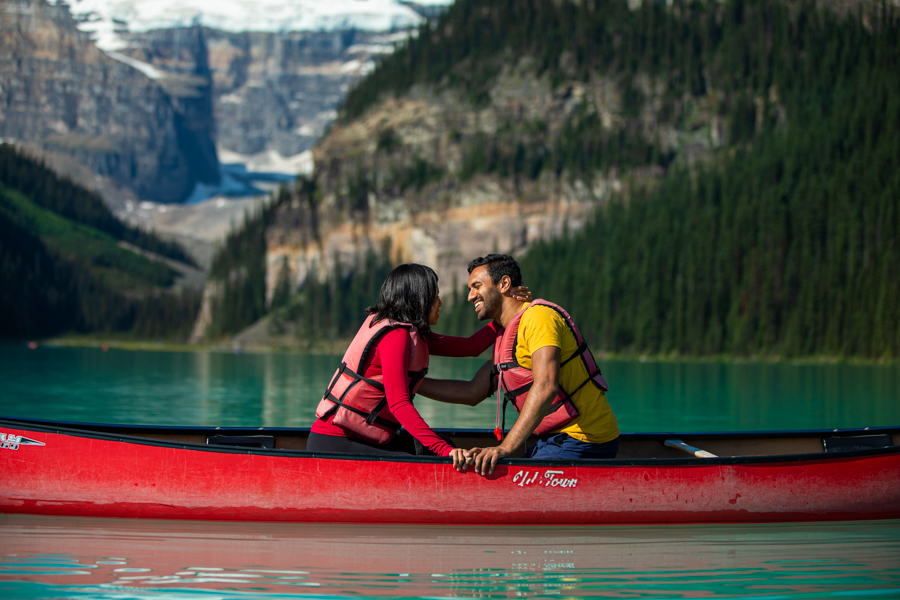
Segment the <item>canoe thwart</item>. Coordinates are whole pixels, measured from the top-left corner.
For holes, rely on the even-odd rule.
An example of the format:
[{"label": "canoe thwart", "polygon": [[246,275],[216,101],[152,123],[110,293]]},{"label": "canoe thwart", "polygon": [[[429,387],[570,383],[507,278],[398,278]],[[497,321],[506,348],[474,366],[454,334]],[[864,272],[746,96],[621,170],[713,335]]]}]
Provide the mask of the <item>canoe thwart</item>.
[{"label": "canoe thwart", "polygon": [[684,443],[683,441],[676,439],[669,439],[664,442],[665,446],[679,449],[698,458],[717,458],[716,455],[706,451]]},{"label": "canoe thwart", "polygon": [[893,446],[891,436],[886,434],[878,434],[874,435],[836,436],[823,439],[824,449],[825,453],[840,452],[845,452],[865,450],[888,447]]},{"label": "canoe thwart", "polygon": [[239,447],[271,449],[275,448],[275,437],[270,435],[213,435],[207,437],[207,445],[235,446]]}]

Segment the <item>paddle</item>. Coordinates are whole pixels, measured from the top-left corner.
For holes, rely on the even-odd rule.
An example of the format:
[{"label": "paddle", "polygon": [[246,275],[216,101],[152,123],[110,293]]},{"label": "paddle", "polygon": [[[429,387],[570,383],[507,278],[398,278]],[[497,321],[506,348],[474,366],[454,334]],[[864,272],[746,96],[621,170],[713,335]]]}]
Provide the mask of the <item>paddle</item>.
[{"label": "paddle", "polygon": [[717,456],[704,450],[702,450],[684,443],[680,440],[676,439],[671,439],[669,440],[665,440],[664,445],[668,447],[676,448],[700,458],[716,458]]}]

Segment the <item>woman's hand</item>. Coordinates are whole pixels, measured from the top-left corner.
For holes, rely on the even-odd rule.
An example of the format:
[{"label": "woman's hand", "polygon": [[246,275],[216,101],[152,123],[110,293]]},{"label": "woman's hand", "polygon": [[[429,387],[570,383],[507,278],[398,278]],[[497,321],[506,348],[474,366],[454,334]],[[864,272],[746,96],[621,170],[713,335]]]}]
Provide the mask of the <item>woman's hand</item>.
[{"label": "woman's hand", "polygon": [[468,451],[461,448],[455,448],[450,452],[450,456],[453,462],[453,467],[460,472],[464,472],[473,461],[474,458]]},{"label": "woman's hand", "polygon": [[532,294],[530,290],[527,286],[521,285],[510,290],[511,296],[517,300],[524,302],[531,302],[533,298]]}]

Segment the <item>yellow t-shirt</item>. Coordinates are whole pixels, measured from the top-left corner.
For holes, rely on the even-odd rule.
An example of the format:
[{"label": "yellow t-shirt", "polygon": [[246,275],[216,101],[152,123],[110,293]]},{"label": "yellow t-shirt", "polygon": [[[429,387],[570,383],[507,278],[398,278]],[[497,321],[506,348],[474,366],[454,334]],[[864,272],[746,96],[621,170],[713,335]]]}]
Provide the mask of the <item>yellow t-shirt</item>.
[{"label": "yellow t-shirt", "polygon": [[[565,362],[577,349],[577,341],[561,315],[550,307],[538,305],[526,310],[519,323],[516,357],[518,364],[528,369],[532,367],[532,355],[536,350],[548,346],[558,347],[561,351],[561,362]],[[575,393],[572,400],[580,415],[555,432],[563,432],[579,440],[597,444],[611,441],[619,435],[617,419],[602,390],[589,382]],[[588,378],[587,369],[578,357],[562,366],[559,378],[560,387],[568,392],[577,388]]]}]

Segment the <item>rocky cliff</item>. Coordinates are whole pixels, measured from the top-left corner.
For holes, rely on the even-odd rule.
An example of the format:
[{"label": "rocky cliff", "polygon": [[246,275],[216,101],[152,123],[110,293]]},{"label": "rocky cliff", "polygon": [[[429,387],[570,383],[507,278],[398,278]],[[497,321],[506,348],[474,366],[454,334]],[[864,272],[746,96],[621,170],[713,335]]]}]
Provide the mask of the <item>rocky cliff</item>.
[{"label": "rocky cliff", "polygon": [[461,285],[467,280],[466,263],[472,258],[495,251],[521,253],[536,240],[560,236],[566,228],[579,230],[595,207],[621,186],[617,178],[598,177],[589,183],[546,175],[537,179],[480,174],[462,181],[459,174],[469,141],[481,135],[492,136],[512,121],[546,118],[556,130],[567,113],[576,107],[580,93],[556,94],[546,83],[530,81],[513,98],[502,93],[506,80],[497,89],[492,104],[477,110],[451,94],[437,95],[423,93],[415,97],[384,100],[362,118],[345,125],[335,125],[314,150],[316,168],[313,194],[299,190],[297,199],[279,209],[274,225],[267,232],[268,262],[268,295],[270,299],[286,264],[293,288],[301,288],[311,271],[322,275],[334,271],[335,261],[350,269],[369,248],[379,250],[389,240],[393,262],[417,262],[433,266],[440,273],[442,286]]},{"label": "rocky cliff", "polygon": [[371,68],[373,59],[393,49],[393,43],[406,36],[404,32],[384,33],[349,30],[310,32],[234,32],[208,28],[192,27],[121,33],[122,54],[158,69],[163,73],[189,75],[208,69],[212,84],[211,111],[216,124],[216,142],[220,150],[247,156],[274,151],[285,158],[310,149],[333,120],[351,82]]},{"label": "rocky cliff", "polygon": [[111,58],[97,49],[86,35],[78,30],[65,4],[51,6],[43,0],[2,0],[0,16],[0,137],[72,156],[98,174],[134,190],[142,198],[164,202],[179,201],[189,195],[198,180],[213,181],[219,176],[213,140],[214,126],[211,117],[208,73],[199,68],[188,77],[171,77],[160,82],[132,64]]}]

